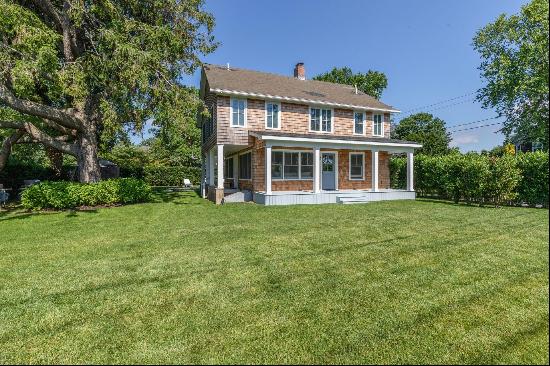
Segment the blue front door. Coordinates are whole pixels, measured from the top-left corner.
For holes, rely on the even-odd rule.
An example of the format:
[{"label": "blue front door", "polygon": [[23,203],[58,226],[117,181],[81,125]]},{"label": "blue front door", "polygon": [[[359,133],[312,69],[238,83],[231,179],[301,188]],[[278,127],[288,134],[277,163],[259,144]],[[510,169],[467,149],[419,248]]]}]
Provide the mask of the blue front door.
[{"label": "blue front door", "polygon": [[335,161],[335,153],[321,153],[322,177],[322,190],[335,190],[336,186],[335,185],[336,172]]}]

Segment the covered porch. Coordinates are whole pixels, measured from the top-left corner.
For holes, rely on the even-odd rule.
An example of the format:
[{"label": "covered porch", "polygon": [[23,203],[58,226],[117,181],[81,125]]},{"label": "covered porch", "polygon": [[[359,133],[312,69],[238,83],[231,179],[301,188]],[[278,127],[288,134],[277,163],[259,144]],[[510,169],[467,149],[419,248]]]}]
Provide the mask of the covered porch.
[{"label": "covered porch", "polygon": [[[337,136],[303,136],[271,131],[250,132],[252,145],[240,146],[217,145],[209,151],[206,157],[206,181],[208,188],[208,198],[217,203],[222,202],[227,196],[227,203],[232,201],[228,195],[236,190],[250,192],[249,198],[260,204],[271,205],[337,203],[357,203],[384,200],[415,199],[414,182],[414,150],[422,145],[415,143],[396,140],[376,138]],[[398,153],[407,155],[407,182],[406,189],[400,190],[390,189],[389,164],[389,155]],[[249,153],[249,160],[240,157]],[[250,167],[242,167],[247,161]]]}]

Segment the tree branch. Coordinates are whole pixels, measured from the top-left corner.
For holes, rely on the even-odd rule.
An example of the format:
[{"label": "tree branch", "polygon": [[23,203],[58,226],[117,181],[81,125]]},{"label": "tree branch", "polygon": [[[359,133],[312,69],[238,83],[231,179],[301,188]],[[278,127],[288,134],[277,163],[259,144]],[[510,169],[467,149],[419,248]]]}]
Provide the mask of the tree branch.
[{"label": "tree branch", "polygon": [[47,126],[52,128],[66,135],[73,136],[71,137],[76,137],[77,132],[76,130],[67,128],[60,125],[47,119],[42,119],[42,120]]},{"label": "tree branch", "polygon": [[29,122],[24,122],[23,124],[26,131],[32,138],[43,144],[54,148],[63,152],[71,155],[76,156],[78,152],[76,144],[72,144],[62,141],[62,139],[53,137],[48,135]]},{"label": "tree branch", "polygon": [[69,110],[63,110],[38,103],[18,98],[10,92],[8,88],[2,83],[0,83],[0,102],[2,102],[13,109],[22,113],[44,118],[57,123],[64,127],[80,131],[82,128],[82,122],[75,114],[75,113]]},{"label": "tree branch", "polygon": [[9,136],[4,140],[0,149],[0,172],[4,168],[8,160],[11,153],[11,149],[13,144],[17,143],[18,140],[25,134],[25,130],[17,130]]}]

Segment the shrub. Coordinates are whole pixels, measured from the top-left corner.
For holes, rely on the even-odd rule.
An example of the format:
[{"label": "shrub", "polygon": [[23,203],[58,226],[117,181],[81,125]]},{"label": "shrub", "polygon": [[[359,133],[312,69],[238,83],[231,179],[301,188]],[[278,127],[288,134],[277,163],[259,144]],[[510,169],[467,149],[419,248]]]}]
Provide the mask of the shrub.
[{"label": "shrub", "polygon": [[157,165],[150,165],[145,167],[144,172],[144,178],[147,183],[154,186],[183,186],[185,178],[189,179],[193,184],[198,184],[200,181],[200,168],[190,167],[176,167]]},{"label": "shrub", "polygon": [[541,204],[548,207],[549,199],[549,153],[539,152],[533,153],[521,153],[517,155],[517,165],[521,173],[522,178],[517,189],[518,196],[517,200],[522,203],[527,203],[532,205]]},{"label": "shrub", "polygon": [[[548,205],[548,154],[540,152],[527,154],[495,156],[473,154],[452,154],[441,156],[426,156],[418,155],[415,159],[415,185],[417,192],[420,196],[436,195],[441,198],[452,199],[456,202],[463,200],[473,203],[491,203],[497,205],[507,203],[523,203]],[[389,167],[392,181],[392,188],[404,188],[406,176],[406,159],[402,157],[393,157]]]},{"label": "shrub", "polygon": [[112,204],[145,202],[149,200],[151,196],[151,189],[149,185],[142,180],[131,178],[120,178],[86,184],[63,181],[57,182],[42,182],[25,189],[22,195],[22,203],[25,208],[36,210],[47,208],[60,209],[71,208],[81,206],[112,205]]}]

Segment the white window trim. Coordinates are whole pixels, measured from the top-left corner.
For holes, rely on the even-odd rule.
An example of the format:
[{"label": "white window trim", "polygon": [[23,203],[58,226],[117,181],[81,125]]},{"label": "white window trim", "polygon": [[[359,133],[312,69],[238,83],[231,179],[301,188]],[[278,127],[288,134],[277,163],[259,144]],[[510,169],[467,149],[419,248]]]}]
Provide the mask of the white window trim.
[{"label": "white window trim", "polygon": [[[301,153],[311,153],[314,160],[314,155],[312,151],[308,150],[297,150],[281,149],[272,150],[272,155],[277,152],[283,152],[283,171],[282,169],[283,178],[273,178],[272,176],[272,181],[313,181],[313,177],[309,178],[302,178],[301,167],[302,167],[301,158]],[[298,178],[285,178],[284,175],[285,158],[284,155],[285,152],[292,153],[299,153],[298,162]],[[316,164],[313,164],[313,170]],[[273,167],[273,162],[272,165]],[[314,171],[313,174],[314,176]]]},{"label": "white window trim", "polygon": [[[332,134],[334,131],[334,109],[330,108],[314,106],[309,106],[308,131],[312,133],[325,134]],[[321,110],[320,117],[320,126],[321,130],[317,131],[311,129],[311,110],[313,109],[317,109]],[[322,110],[330,110],[331,112],[331,131],[322,131]]]},{"label": "white window trim", "polygon": [[[366,113],[361,111],[354,110],[353,113],[353,135],[360,136],[365,136],[366,132]],[[361,113],[362,115],[363,133],[359,134],[360,133],[356,133],[355,126],[355,114],[357,113]]]},{"label": "white window trim", "polygon": [[[349,166],[348,171],[348,177],[350,181],[364,181],[365,179],[365,153],[363,152],[350,152],[348,162]],[[362,177],[360,178],[352,178],[351,171],[351,159],[352,155],[361,155],[362,157]]]},{"label": "white window trim", "polygon": [[[230,98],[230,127],[235,128],[246,128],[247,126],[247,99],[245,98]],[[244,102],[244,125],[242,126],[233,124],[233,101],[235,100],[243,100]]]},{"label": "white window trim", "polygon": [[[384,114],[378,113],[374,113],[372,116],[372,136],[377,137],[384,137]],[[381,117],[381,134],[375,134],[375,117],[376,115],[380,115]]]},{"label": "white window trim", "polygon": [[[280,130],[281,128],[281,123],[282,107],[280,102],[279,102],[267,100],[266,99],[264,108],[265,112],[265,129],[274,130]],[[278,105],[279,110],[278,115],[278,119],[277,124],[278,122],[278,128],[268,127],[267,121],[268,113],[267,108],[267,104],[274,104]]]}]

